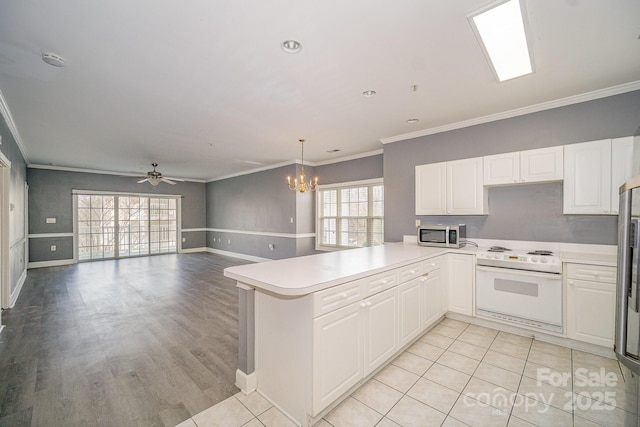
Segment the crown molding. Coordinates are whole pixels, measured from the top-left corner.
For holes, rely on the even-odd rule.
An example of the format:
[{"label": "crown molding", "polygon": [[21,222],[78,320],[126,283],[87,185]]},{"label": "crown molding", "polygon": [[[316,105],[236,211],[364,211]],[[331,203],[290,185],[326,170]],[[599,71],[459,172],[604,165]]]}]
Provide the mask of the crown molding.
[{"label": "crown molding", "polygon": [[[118,172],[114,171],[100,170],[89,169],[70,167],[50,165],[32,164],[27,165],[28,168],[37,169],[54,170],[72,172],[87,173],[107,175],[112,175],[130,177],[143,177],[145,173]],[[170,179],[174,178],[176,179],[180,179],[187,182],[205,183],[205,180],[174,177],[168,177],[168,176],[164,178]]]},{"label": "crown molding", "polygon": [[640,89],[640,80],[631,82],[607,88],[555,100],[503,112],[481,117],[422,130],[381,139],[382,144],[392,143],[454,130],[528,114],[561,107],[616,95],[629,92]]},{"label": "crown molding", "polygon": [[0,91],[0,113],[4,118],[9,129],[17,145],[26,164],[30,163],[29,162],[28,154],[14,120],[7,103],[1,90]]},{"label": "crown molding", "polygon": [[[295,164],[300,164],[303,162],[299,159],[292,160],[275,164],[252,169],[236,173],[213,178],[206,180],[207,183],[226,179],[255,173],[263,171],[282,167]],[[383,149],[342,157],[334,159],[317,162],[312,162],[305,160],[304,166],[314,167],[351,160],[383,154]]]}]

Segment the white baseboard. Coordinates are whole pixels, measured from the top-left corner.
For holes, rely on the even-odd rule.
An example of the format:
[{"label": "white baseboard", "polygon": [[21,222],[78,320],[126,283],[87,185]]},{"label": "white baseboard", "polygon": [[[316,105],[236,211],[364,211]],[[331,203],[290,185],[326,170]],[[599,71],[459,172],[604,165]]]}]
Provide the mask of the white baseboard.
[{"label": "white baseboard", "polygon": [[181,253],[190,253],[207,252],[207,248],[205,247],[200,247],[198,248],[192,248],[182,249],[178,252]]},{"label": "white baseboard", "polygon": [[608,358],[615,359],[615,355],[613,349],[594,344],[584,342],[565,337],[547,333],[541,330],[536,330],[525,328],[510,324],[479,317],[472,317],[452,312],[448,312],[445,317],[476,325],[490,328],[505,332],[523,336],[545,342],[597,355]]},{"label": "white baseboard", "polygon": [[25,269],[22,273],[17,283],[15,288],[10,297],[10,301],[9,306],[10,308],[14,307],[15,304],[20,294],[22,288],[26,280],[27,274],[27,270]]},{"label": "white baseboard", "polygon": [[257,386],[257,379],[255,371],[249,375],[245,373],[238,368],[236,371],[236,380],[235,384],[244,394],[248,394],[256,390]]},{"label": "white baseboard", "polygon": [[38,262],[29,262],[28,265],[28,269],[45,267],[60,266],[69,265],[77,263],[77,261],[73,259],[65,259],[61,260],[44,261]]},{"label": "white baseboard", "polygon": [[226,251],[207,247],[206,250],[207,252],[212,253],[243,259],[250,261],[259,262],[272,261],[271,259],[258,257],[244,254]]}]

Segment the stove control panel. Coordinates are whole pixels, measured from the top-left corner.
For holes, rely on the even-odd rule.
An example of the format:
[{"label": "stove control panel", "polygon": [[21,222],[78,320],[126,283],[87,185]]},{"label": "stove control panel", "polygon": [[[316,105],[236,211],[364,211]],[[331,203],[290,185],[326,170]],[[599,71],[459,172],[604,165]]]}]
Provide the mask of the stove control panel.
[{"label": "stove control panel", "polygon": [[540,271],[560,272],[561,266],[560,258],[558,255],[534,254],[529,254],[525,251],[513,252],[515,251],[504,252],[480,251],[476,253],[478,265],[495,266],[506,268],[512,267],[513,268]]}]

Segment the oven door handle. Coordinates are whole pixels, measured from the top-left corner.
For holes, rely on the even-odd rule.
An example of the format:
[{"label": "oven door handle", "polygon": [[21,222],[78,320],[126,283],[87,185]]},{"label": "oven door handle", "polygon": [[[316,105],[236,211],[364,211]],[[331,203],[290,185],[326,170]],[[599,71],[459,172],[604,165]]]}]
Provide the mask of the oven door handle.
[{"label": "oven door handle", "polygon": [[481,271],[493,273],[499,273],[503,274],[524,276],[531,277],[536,277],[550,279],[554,279],[561,280],[561,274],[557,273],[549,273],[515,269],[507,268],[501,268],[476,265],[476,271]]}]

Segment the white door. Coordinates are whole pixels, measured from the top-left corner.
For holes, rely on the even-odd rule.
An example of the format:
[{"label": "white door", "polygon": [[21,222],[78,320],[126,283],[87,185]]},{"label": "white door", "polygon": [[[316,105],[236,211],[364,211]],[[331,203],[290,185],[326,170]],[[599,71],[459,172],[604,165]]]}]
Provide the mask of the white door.
[{"label": "white door", "polygon": [[567,333],[569,338],[580,340],[607,347],[612,348],[614,342],[616,291],[614,283],[602,283],[572,279],[567,279]]},{"label": "white door", "polygon": [[564,145],[564,181],[563,188],[564,214],[609,214],[611,206],[611,139],[576,144]]},{"label": "white door", "polygon": [[421,292],[422,282],[421,277],[418,277],[398,286],[398,294],[400,321],[399,324],[399,348],[408,343],[422,331],[421,310]]},{"label": "white door", "polygon": [[416,215],[439,215],[446,214],[446,163],[439,163],[415,166],[415,189]]},{"label": "white door", "polygon": [[362,311],[361,302],[357,302],[350,305],[314,319],[313,326],[313,413],[317,414],[336,399],[346,392],[363,377],[363,364]]},{"label": "white door", "polygon": [[175,253],[177,249],[177,216],[179,200],[175,197],[152,197],[133,195],[94,194],[77,194],[77,210],[76,214],[77,228],[77,254],[80,261],[88,260],[118,258],[164,253]]},{"label": "white door", "polygon": [[612,140],[612,158],[611,181],[611,214],[618,214],[619,208],[619,187],[633,176],[633,153],[634,137],[626,137],[624,138],[617,138]]},{"label": "white door", "polygon": [[424,328],[429,326],[439,319],[442,313],[442,279],[440,270],[438,269],[424,274],[421,279],[422,283],[422,305],[423,319],[422,323]]},{"label": "white door", "polygon": [[514,152],[488,156],[484,156],[483,161],[484,185],[496,185],[513,184],[520,181],[520,156],[519,152]]},{"label": "white door", "polygon": [[365,332],[364,351],[364,376],[368,375],[395,353],[398,347],[398,317],[397,288],[393,288],[375,295],[363,301],[364,307],[364,328]]},{"label": "white door", "polygon": [[456,215],[464,215],[485,214],[485,195],[483,185],[483,159],[479,157],[447,162],[447,214]]},{"label": "white door", "polygon": [[558,146],[547,148],[530,150],[524,151],[520,153],[521,174],[521,182],[537,182],[558,181],[563,179],[563,153],[564,151],[562,146]]},{"label": "white door", "polygon": [[448,254],[448,261],[449,281],[448,292],[449,310],[455,312],[471,316],[473,315],[474,285],[475,272],[474,269],[473,256],[462,254]]}]

